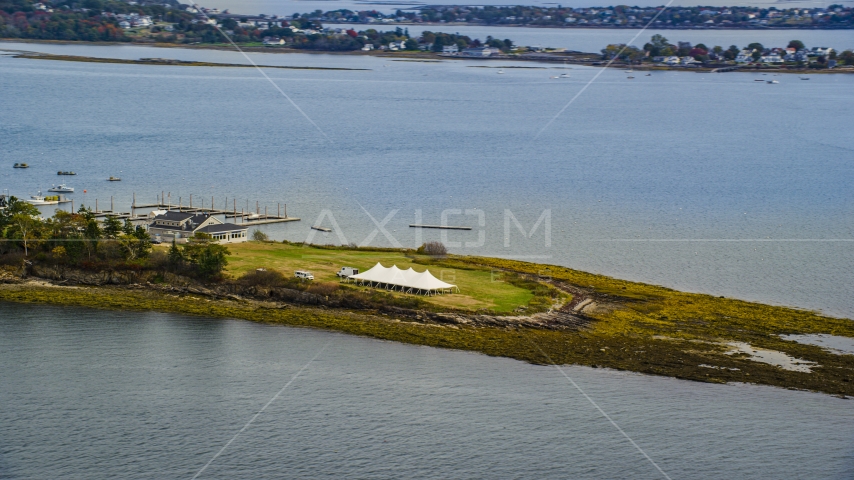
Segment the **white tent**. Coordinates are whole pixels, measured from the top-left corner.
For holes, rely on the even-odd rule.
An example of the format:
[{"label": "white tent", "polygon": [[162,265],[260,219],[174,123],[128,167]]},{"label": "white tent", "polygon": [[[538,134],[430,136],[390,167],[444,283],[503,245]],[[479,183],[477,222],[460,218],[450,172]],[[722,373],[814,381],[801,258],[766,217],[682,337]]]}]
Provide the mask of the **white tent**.
[{"label": "white tent", "polygon": [[453,289],[459,290],[457,286],[442,281],[433,276],[428,270],[419,273],[412,269],[402,270],[395,265],[391,267],[385,267],[378,262],[374,267],[367,271],[347,277],[361,285],[368,285],[374,287],[384,288],[388,290],[398,290],[408,293],[415,293],[428,295],[453,291]]}]

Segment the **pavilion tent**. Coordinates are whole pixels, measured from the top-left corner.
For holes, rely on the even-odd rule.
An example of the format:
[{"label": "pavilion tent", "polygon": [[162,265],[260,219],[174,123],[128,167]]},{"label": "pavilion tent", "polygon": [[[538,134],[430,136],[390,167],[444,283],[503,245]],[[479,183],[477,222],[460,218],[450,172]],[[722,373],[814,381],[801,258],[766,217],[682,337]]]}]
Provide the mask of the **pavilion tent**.
[{"label": "pavilion tent", "polygon": [[455,285],[438,280],[427,269],[423,272],[417,272],[413,269],[402,270],[395,265],[391,267],[385,267],[378,262],[374,267],[362,273],[349,276],[347,280],[352,280],[360,284],[393,290],[398,290],[408,293],[415,293],[428,295],[447,292],[460,289]]}]

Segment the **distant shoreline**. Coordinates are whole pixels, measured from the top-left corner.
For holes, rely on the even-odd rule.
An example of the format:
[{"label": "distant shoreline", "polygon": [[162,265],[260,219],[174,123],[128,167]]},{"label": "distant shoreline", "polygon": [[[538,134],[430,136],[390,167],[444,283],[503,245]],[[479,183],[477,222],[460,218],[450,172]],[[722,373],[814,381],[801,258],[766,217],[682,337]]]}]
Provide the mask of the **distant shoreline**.
[{"label": "distant shoreline", "polygon": [[[522,56],[500,55],[482,58],[445,55],[430,52],[342,51],[326,51],[293,49],[277,47],[240,47],[244,51],[254,53],[293,54],[315,54],[361,56],[368,56],[394,59],[435,60],[518,61],[563,64],[576,66],[605,67],[603,60],[590,58],[599,54],[578,52],[570,55],[554,55],[542,54],[535,56]],[[688,67],[644,64],[640,65],[631,65],[615,62],[607,68],[620,69],[632,69],[645,72],[662,71],[679,71],[703,73],[709,73],[718,68],[728,68],[732,71],[746,73],[780,73],[804,75],[815,74],[854,74],[854,68],[839,67],[831,69],[790,69],[782,67],[764,66],[758,68],[754,66],[717,65],[700,67],[696,66]],[[253,65],[148,58],[135,60],[110,58],[52,54],[14,50],[4,50],[0,47],[0,51],[12,52],[15,58],[101,63],[180,66],[235,67],[244,68]],[[2,39],[0,43],[26,43],[68,45],[123,46],[127,45],[162,48],[180,48],[207,50],[236,51],[232,46],[209,44],[128,43],[124,42],[91,42],[44,40],[14,40]],[[338,70],[363,71],[368,69],[341,67],[310,67],[258,65],[263,68],[318,70]]]}]

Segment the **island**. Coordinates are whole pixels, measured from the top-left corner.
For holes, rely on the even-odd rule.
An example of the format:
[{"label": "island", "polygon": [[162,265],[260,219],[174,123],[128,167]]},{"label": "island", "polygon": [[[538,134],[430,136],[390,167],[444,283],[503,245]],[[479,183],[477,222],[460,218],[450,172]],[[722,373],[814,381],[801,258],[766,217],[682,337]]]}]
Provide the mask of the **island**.
[{"label": "island", "polygon": [[[97,215],[82,205],[75,213],[58,210],[52,218],[42,219],[34,206],[10,197],[0,207],[0,233],[6,241],[0,243],[0,301],[50,304],[107,309],[160,311],[208,317],[224,317],[296,327],[310,327],[406,343],[472,351],[544,365],[583,365],[715,383],[740,382],[814,391],[841,396],[854,396],[854,357],[801,340],[807,335],[829,335],[854,338],[854,322],[808,311],[689,292],[583,272],[566,267],[495,258],[452,255],[438,241],[413,249],[367,248],[271,241],[258,230],[237,242],[199,232],[181,242],[156,244],[144,226],[113,216]],[[356,270],[364,272],[378,265],[419,274],[426,272],[454,288],[419,292],[357,280]]]},{"label": "island", "polygon": [[[518,45],[510,38],[472,38],[464,34],[426,31],[412,37],[405,25],[394,26],[393,30],[378,30],[375,26],[392,24],[417,23],[437,19],[426,6],[421,16],[401,13],[390,18],[377,12],[319,11],[282,17],[275,15],[241,15],[171,2],[163,3],[108,0],[87,0],[83,5],[62,0],[37,2],[30,0],[1,0],[0,5],[0,39],[34,42],[128,42],[163,47],[231,49],[284,53],[299,52],[340,53],[426,59],[520,60],[592,66],[667,70],[686,69],[718,72],[747,69],[771,72],[812,73],[854,73],[854,50],[839,51],[831,46],[808,46],[796,38],[784,45],[766,46],[756,42],[744,46],[692,44],[688,41],[672,43],[658,33],[641,47],[617,43],[606,45],[599,53],[581,52],[568,49]],[[685,9],[631,9],[627,7],[609,7],[605,9],[561,9],[533,7],[489,7],[465,9],[461,7],[435,7],[446,13],[466,11],[473,21],[483,17],[487,25],[503,25],[506,18],[525,18],[542,27],[564,17],[563,24],[583,23],[592,15],[622,26],[635,25],[635,20],[652,21],[650,14],[665,18],[688,18]],[[18,52],[19,57],[57,60],[195,66],[245,66],[155,58],[133,60],[99,59],[91,57]],[[689,11],[704,18],[715,12],[719,17],[746,18],[750,15],[787,20],[796,9],[781,15],[773,8],[752,13],[749,6],[727,9]],[[851,9],[834,6],[827,9],[811,9],[809,19],[842,28],[851,23]],[[325,28],[322,22],[337,22],[335,26]],[[361,24],[376,24],[364,29],[356,29]],[[630,13],[633,20],[619,20]]]}]

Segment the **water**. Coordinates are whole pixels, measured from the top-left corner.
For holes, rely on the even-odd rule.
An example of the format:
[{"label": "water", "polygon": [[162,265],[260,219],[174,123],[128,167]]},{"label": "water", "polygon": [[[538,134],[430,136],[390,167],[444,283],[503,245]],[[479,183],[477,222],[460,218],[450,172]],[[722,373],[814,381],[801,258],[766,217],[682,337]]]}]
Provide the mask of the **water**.
[{"label": "water", "polygon": [[[0,471],[1,478],[191,478],[316,354],[317,358],[198,478],[627,478],[661,478],[657,471],[553,368],[469,353],[403,345],[318,331],[152,313],[111,312],[0,303]],[[849,401],[819,394],[743,385],[713,385],[571,366],[565,370],[671,478],[850,478],[853,473],[854,417]]]},{"label": "water", "polygon": [[[268,74],[316,123],[332,141],[328,141],[254,69],[207,68],[96,64],[0,58],[0,132],[5,166],[0,172],[0,188],[25,196],[64,180],[76,188],[75,202],[105,207],[114,195],[117,207],[128,208],[134,191],[139,202],[154,202],[162,190],[171,194],[172,203],[208,204],[213,195],[217,206],[255,209],[256,200],[272,214],[280,203],[304,221],[264,228],[273,238],[330,243],[415,246],[426,240],[443,240],[456,252],[527,259],[695,291],[807,308],[847,317],[854,315],[849,285],[854,284],[853,167],[848,139],[854,80],[851,75],[812,75],[810,81],[745,73],[719,74],[659,72],[629,80],[621,70],[607,70],[537,138],[538,134],[599,70],[579,66],[565,71],[549,64],[463,61],[427,63],[336,55],[256,54],[260,64],[368,68],[364,71],[268,70]],[[226,62],[245,62],[236,52],[128,47],[63,46],[7,43],[4,47],[98,56],[194,58]],[[424,222],[474,226],[471,232],[419,232],[407,227],[420,218]],[[340,227],[328,235],[308,229],[312,224],[335,225]],[[30,162],[29,170],[11,170],[13,162]],[[75,170],[77,177],[56,177],[56,170]],[[563,72],[571,73],[571,79],[549,79]],[[106,182],[109,175],[122,176],[123,182]],[[777,86],[753,80],[779,79]]]}]

